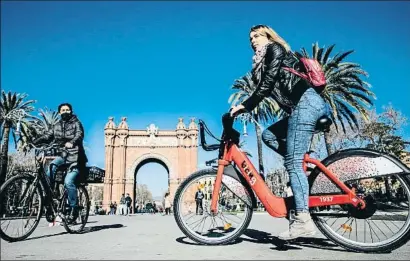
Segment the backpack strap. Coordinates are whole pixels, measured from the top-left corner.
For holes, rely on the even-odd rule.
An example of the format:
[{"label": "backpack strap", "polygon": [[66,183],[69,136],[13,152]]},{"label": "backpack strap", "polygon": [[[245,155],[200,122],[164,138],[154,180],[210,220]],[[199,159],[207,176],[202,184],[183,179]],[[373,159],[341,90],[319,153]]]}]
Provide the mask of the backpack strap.
[{"label": "backpack strap", "polygon": [[296,70],[292,68],[287,67],[283,67],[283,69],[291,72],[301,77],[302,78],[307,79],[307,75],[303,73],[301,73]]},{"label": "backpack strap", "polygon": [[[302,78],[307,80],[308,76],[304,73],[302,73],[298,71],[293,68],[287,67],[281,67],[285,70],[292,72],[292,73],[297,75]],[[293,51],[289,51],[289,55],[292,55],[296,60],[300,62],[300,60],[297,56]]]}]

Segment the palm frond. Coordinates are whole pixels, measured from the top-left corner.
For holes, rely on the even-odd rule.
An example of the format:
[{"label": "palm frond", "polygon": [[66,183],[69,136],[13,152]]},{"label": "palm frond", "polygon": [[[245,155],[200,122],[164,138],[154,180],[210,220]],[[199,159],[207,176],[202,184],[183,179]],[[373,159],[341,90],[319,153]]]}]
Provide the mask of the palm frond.
[{"label": "palm frond", "polygon": [[320,62],[319,63],[321,62],[324,49],[325,48],[320,48],[318,51],[316,60]]},{"label": "palm frond", "polygon": [[318,44],[318,42],[314,43],[316,44],[312,44],[312,58],[317,60],[319,47]]},{"label": "palm frond", "polygon": [[[335,44],[326,47],[320,48],[317,42],[312,45],[312,58],[318,60],[321,64],[325,74],[327,84],[325,89],[320,93],[324,100],[330,105],[331,111],[331,118],[335,123],[335,127],[338,132],[338,124],[345,132],[345,122],[351,127],[358,126],[358,120],[356,116],[353,112],[357,111],[362,118],[366,120],[368,117],[367,108],[373,105],[373,99],[377,99],[375,95],[370,89],[371,85],[360,77],[369,77],[369,74],[357,63],[345,60],[354,50],[343,52],[338,52],[331,58],[331,54],[334,49]],[[302,55],[307,55],[306,49],[301,48]]]},{"label": "palm frond", "polygon": [[320,60],[321,64],[326,64],[330,54],[335,46],[335,44],[332,45],[326,49],[325,53],[322,60],[321,61]]},{"label": "palm frond", "polygon": [[303,57],[309,57],[309,55],[306,50],[305,48],[301,48],[301,52]]},{"label": "palm frond", "polygon": [[354,50],[349,50],[351,51],[346,51],[348,52],[343,53],[340,55],[338,55],[335,57],[333,59],[335,63],[339,63],[350,54],[354,52]]}]

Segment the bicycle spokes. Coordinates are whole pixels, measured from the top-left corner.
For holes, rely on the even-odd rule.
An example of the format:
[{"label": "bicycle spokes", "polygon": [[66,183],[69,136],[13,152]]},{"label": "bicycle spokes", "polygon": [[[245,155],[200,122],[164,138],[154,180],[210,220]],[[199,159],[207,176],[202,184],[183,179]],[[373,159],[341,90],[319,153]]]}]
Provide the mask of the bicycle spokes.
[{"label": "bicycle spokes", "polygon": [[[181,217],[186,227],[193,233],[205,238],[220,238],[227,237],[243,225],[248,209],[247,207],[251,202],[250,198],[246,196],[244,188],[240,188],[240,183],[236,181],[237,185],[229,176],[224,176],[221,184],[221,188],[218,194],[217,209],[217,213],[211,213],[211,200],[213,193],[214,184],[216,176],[205,176],[192,181],[189,185],[187,185],[182,193],[181,200]],[[195,194],[199,187],[205,197],[201,200],[195,200]],[[224,183],[227,180],[228,186]],[[241,198],[247,198],[244,200]]]},{"label": "bicycle spokes", "polygon": [[38,215],[40,212],[40,199],[41,195],[39,195],[38,191],[31,181],[30,183],[25,179],[20,179],[8,186],[3,190],[0,205],[1,205],[0,218],[0,224],[2,232],[12,238],[24,235],[35,225],[38,220]]},{"label": "bicycle spokes", "polygon": [[394,176],[386,176],[374,178],[351,181],[347,183],[350,187],[356,188],[358,194],[366,203],[366,208],[359,209],[350,205],[344,205],[314,208],[311,216],[316,216],[319,221],[337,237],[342,237],[347,240],[366,245],[378,244],[382,242],[391,241],[400,236],[407,228],[410,209],[409,204],[410,197],[409,192],[403,189],[404,185],[402,180]]}]

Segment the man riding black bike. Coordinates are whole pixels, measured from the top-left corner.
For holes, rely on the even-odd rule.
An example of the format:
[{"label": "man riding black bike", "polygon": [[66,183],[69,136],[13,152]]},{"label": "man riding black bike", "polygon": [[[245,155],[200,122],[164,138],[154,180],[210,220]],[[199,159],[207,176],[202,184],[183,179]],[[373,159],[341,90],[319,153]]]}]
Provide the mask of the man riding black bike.
[{"label": "man riding black bike", "polygon": [[60,121],[55,124],[52,128],[41,137],[37,139],[32,143],[36,144],[48,142],[54,139],[54,142],[66,150],[69,154],[65,157],[59,156],[50,163],[51,168],[47,168],[47,176],[49,177],[52,188],[53,185],[57,168],[63,165],[67,167],[68,171],[64,181],[64,184],[67,190],[69,204],[71,208],[68,220],[69,223],[73,223],[78,216],[77,201],[77,189],[76,182],[80,174],[84,172],[87,161],[87,159],[83,145],[84,133],[83,127],[77,116],[73,114],[72,106],[68,103],[63,103],[58,106],[58,111],[61,117]]}]

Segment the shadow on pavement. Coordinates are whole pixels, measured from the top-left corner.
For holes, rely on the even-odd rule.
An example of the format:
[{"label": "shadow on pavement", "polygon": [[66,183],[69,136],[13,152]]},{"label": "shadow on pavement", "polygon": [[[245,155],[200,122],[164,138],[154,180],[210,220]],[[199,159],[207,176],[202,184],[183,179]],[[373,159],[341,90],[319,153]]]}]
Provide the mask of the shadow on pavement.
[{"label": "shadow on pavement", "polygon": [[[288,245],[286,241],[281,240],[276,237],[273,236],[269,233],[253,229],[246,229],[244,233],[242,237],[241,237],[243,241],[246,241],[258,244],[272,244],[276,246],[276,248],[270,248],[272,249],[280,251],[295,250],[300,250],[303,248]],[[247,236],[248,238],[243,237],[243,236]]]},{"label": "shadow on pavement", "polygon": [[[240,243],[245,241],[257,244],[272,244],[276,247],[271,247],[272,250],[282,251],[295,250],[301,250],[305,247],[320,249],[335,251],[346,252],[351,252],[347,250],[340,247],[329,240],[324,238],[300,238],[290,241],[284,241],[275,236],[273,236],[269,233],[258,230],[252,229],[248,229],[244,232],[243,236],[237,239],[233,242],[225,245],[232,245]],[[195,242],[187,241],[187,237],[180,237],[176,239],[176,241],[183,244],[200,246],[201,244]]]},{"label": "shadow on pavement", "polygon": [[125,227],[124,225],[120,224],[112,224],[110,225],[105,225],[89,227],[84,228],[84,230],[80,233],[77,234],[84,234],[98,231],[107,229],[120,228]]},{"label": "shadow on pavement", "polygon": [[[60,232],[60,233],[48,235],[39,236],[35,237],[30,237],[22,241],[17,241],[20,242],[21,242],[33,240],[37,239],[46,238],[57,236],[63,235],[65,234],[69,234],[66,232]],[[16,241],[15,243],[17,243]]]},{"label": "shadow on pavement", "polygon": [[245,241],[257,243],[269,244],[270,243],[276,246],[271,248],[273,250],[283,251],[292,250],[300,250],[304,247],[320,249],[335,251],[344,252],[353,252],[340,247],[335,244],[328,239],[324,238],[307,238],[303,237],[292,240],[287,242],[282,240],[275,236],[273,236],[269,233],[253,229],[247,229],[243,234],[251,239],[245,238],[241,238]]},{"label": "shadow on pavement", "polygon": [[[180,237],[176,239],[177,242],[188,245],[203,246],[208,246],[206,245],[194,242],[189,242],[184,240],[188,238],[186,237]],[[229,245],[234,245],[242,242],[242,240],[243,239],[239,238],[234,241],[228,244],[224,244],[224,246]]]},{"label": "shadow on pavement", "polygon": [[[110,225],[105,225],[89,227],[85,227],[83,231],[76,234],[84,234],[98,231],[107,229],[118,228],[126,227],[121,224],[112,224]],[[59,236],[64,235],[69,233],[67,232],[61,232],[59,233],[46,235],[28,238],[22,241],[19,242],[21,242],[38,239]],[[95,223],[98,221],[93,221],[91,222],[86,222],[89,223]]]}]

